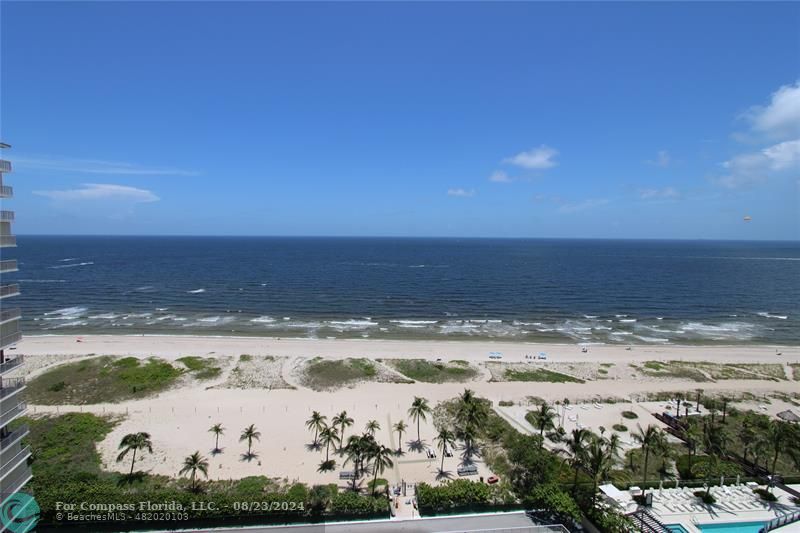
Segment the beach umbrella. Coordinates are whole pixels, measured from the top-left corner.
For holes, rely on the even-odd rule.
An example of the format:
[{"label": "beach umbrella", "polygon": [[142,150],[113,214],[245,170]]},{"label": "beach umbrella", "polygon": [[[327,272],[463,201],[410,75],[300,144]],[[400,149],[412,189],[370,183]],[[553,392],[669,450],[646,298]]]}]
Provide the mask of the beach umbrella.
[{"label": "beach umbrella", "polygon": [[738,473],[736,479],[736,484],[737,486],[740,485],[740,476]]},{"label": "beach umbrella", "polygon": [[720,483],[721,488],[723,485],[724,487],[724,480],[725,480],[724,476],[721,476]]}]

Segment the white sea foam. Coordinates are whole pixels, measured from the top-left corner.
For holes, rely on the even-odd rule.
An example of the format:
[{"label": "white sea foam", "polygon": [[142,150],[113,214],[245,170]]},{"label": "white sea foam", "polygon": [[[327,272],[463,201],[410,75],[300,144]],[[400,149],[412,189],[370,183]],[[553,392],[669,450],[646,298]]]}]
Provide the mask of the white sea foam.
[{"label": "white sea foam", "polygon": [[769,318],[785,320],[789,317],[785,315],[777,315],[771,314],[767,312],[758,312],[757,315],[765,318]]},{"label": "white sea foam", "polygon": [[89,309],[85,307],[74,306],[74,307],[63,308],[53,311],[44,313],[44,315],[50,317],[50,316],[61,317],[68,317],[83,314]]},{"label": "white sea foam", "polygon": [[366,320],[350,319],[351,320],[335,321],[329,321],[328,324],[333,327],[339,329],[362,329],[376,326],[380,325],[378,323],[370,320]]},{"label": "white sea foam", "polygon": [[186,293],[195,294],[203,293],[207,290],[203,288],[198,288],[200,289],[190,290]]},{"label": "white sea foam", "polygon": [[62,283],[66,282],[66,280],[58,279],[20,279],[19,282],[26,283]]},{"label": "white sea foam", "polygon": [[76,267],[81,266],[93,265],[95,263],[92,261],[86,261],[88,262],[74,263],[68,264],[51,266],[48,268],[55,269],[60,269]]},{"label": "white sea foam", "polygon": [[668,343],[670,339],[662,338],[658,338],[643,336],[638,336],[637,334],[636,338],[642,340],[643,342],[654,343]]},{"label": "white sea foam", "polygon": [[57,261],[61,262],[65,262],[74,261],[78,260],[78,258],[63,258],[65,259],[60,259]]},{"label": "white sea foam", "polygon": [[620,319],[619,322],[622,323],[633,323],[637,322],[637,319]]},{"label": "white sea foam", "polygon": [[272,317],[268,316],[264,315],[266,316],[260,316],[256,318],[251,319],[250,322],[259,323],[271,324],[276,322],[276,319]]}]

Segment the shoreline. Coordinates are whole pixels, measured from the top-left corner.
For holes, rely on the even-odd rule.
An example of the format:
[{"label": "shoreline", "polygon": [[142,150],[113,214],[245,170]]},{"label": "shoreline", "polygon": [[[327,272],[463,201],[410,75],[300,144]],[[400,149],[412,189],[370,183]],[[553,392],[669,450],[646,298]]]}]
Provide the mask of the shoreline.
[{"label": "shoreline", "polygon": [[633,342],[627,343],[608,343],[585,341],[576,341],[568,342],[517,340],[485,336],[470,336],[454,338],[404,337],[319,337],[270,335],[230,334],[167,333],[31,333],[23,335],[23,339],[93,337],[151,338],[156,337],[206,339],[239,339],[297,341],[357,341],[361,342],[460,343],[474,343],[489,342],[501,344],[517,344],[526,345],[591,347],[642,348],[674,347],[683,348],[737,348],[758,347],[800,349],[800,341],[796,344],[788,344],[757,342],[748,342],[728,343],[722,342],[696,343],[682,343],[678,342],[660,343]]},{"label": "shoreline", "polygon": [[318,356],[336,358],[357,356],[372,358],[420,358],[465,359],[475,361],[488,360],[488,352],[499,352],[503,354],[502,362],[518,362],[526,360],[525,355],[536,357],[542,352],[546,353],[546,362],[615,362],[645,359],[739,362],[755,362],[800,363],[800,347],[774,344],[690,345],[667,344],[589,345],[582,343],[542,343],[487,339],[455,340],[334,338],[314,339],[295,337],[169,335],[150,334],[90,335],[50,335],[24,336],[18,346],[19,352],[34,356],[58,354],[149,355],[166,357],[190,355],[276,355],[294,357]]}]

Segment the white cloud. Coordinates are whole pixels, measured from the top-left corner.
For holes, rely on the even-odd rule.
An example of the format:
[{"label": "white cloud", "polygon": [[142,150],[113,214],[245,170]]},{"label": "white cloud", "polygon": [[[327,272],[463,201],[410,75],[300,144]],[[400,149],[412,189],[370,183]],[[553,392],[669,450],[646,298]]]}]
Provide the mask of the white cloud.
[{"label": "white cloud", "polygon": [[667,150],[660,150],[657,154],[656,159],[647,161],[648,164],[664,167],[668,167],[671,162],[671,158]]},{"label": "white cloud", "polygon": [[475,191],[471,189],[472,190],[466,190],[462,188],[450,188],[447,192],[447,196],[460,197],[471,197],[475,195]]},{"label": "white cloud", "polygon": [[511,164],[528,169],[545,169],[554,167],[558,164],[554,159],[558,154],[557,150],[542,144],[541,146],[519,153],[514,156],[504,159],[503,163]]},{"label": "white cloud", "polygon": [[771,176],[780,174],[784,172],[800,170],[800,139],[783,142],[764,148],[760,151],[740,154],[721,164],[730,173],[715,180],[717,184],[729,188],[738,188],[751,185],[765,181]]},{"label": "white cloud", "polygon": [[743,116],[751,122],[753,130],[772,139],[785,139],[800,136],[800,81],[792,85],[784,85],[771,95],[770,103],[765,106],[754,106]]},{"label": "white cloud", "polygon": [[495,182],[504,183],[508,183],[512,181],[512,179],[506,172],[499,170],[495,170],[489,178],[490,181]]},{"label": "white cloud", "polygon": [[74,173],[114,175],[166,176],[197,176],[198,172],[166,167],[146,167],[129,163],[87,159],[38,157],[34,158],[15,157],[14,164],[19,168],[25,168],[55,171],[65,173]]},{"label": "white cloud", "polygon": [[561,213],[574,213],[583,211],[607,204],[609,203],[609,200],[604,198],[594,198],[572,203],[565,203],[560,206],[558,210]]},{"label": "white cloud", "polygon": [[680,192],[673,187],[667,187],[660,189],[639,189],[639,194],[641,199],[672,199],[680,197]]},{"label": "white cloud", "polygon": [[131,201],[135,203],[145,203],[157,201],[161,199],[152,192],[148,190],[127,186],[111,184],[99,184],[87,183],[82,184],[80,188],[63,190],[56,190],[34,191],[35,194],[59,201],[92,200],[124,200]]}]

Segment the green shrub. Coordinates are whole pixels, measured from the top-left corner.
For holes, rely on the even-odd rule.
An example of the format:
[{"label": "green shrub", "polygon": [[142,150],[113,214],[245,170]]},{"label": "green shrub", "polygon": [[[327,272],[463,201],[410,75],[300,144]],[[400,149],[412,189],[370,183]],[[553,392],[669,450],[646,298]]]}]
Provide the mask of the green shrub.
[{"label": "green shrub", "polygon": [[622,424],[614,424],[612,427],[615,431],[620,432],[627,432],[628,430],[627,426],[626,426]]},{"label": "green shrub", "polygon": [[537,368],[521,370],[511,368],[504,370],[503,379],[507,381],[547,382],[558,383],[584,383],[584,380],[567,375],[542,368]]},{"label": "green shrub", "polygon": [[487,504],[490,500],[491,492],[488,485],[479,482],[462,479],[456,479],[435,487],[424,483],[419,484],[416,489],[417,502],[421,513],[426,512],[430,513],[444,511],[455,508]]},{"label": "green shrub", "polygon": [[386,362],[395,369],[412,380],[431,383],[458,382],[471,381],[478,375],[478,371],[467,363],[463,361],[449,363],[433,362],[422,359],[393,359]]},{"label": "green shrub", "polygon": [[624,418],[632,420],[634,419],[638,419],[638,415],[634,412],[625,410],[620,415]]}]

